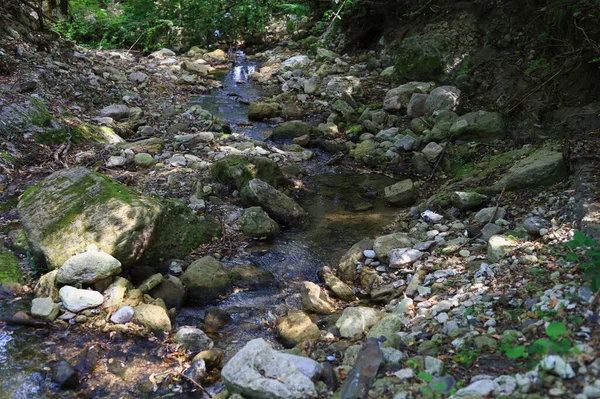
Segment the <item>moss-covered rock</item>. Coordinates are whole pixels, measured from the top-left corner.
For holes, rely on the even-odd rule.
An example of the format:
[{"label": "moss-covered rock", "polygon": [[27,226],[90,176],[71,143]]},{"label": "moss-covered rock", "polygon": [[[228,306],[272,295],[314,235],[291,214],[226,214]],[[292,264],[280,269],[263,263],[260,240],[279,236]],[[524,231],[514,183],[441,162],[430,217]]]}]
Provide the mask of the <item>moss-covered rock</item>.
[{"label": "moss-covered rock", "polygon": [[279,187],[285,185],[287,181],[279,167],[276,163],[266,158],[260,157],[249,157],[237,155],[229,155],[214,163],[211,169],[212,176],[216,180],[238,190],[243,188],[249,181],[255,178],[259,179],[275,187]]},{"label": "moss-covered rock", "polygon": [[251,207],[246,209],[239,221],[239,229],[245,234],[251,237],[269,237],[278,234],[280,231],[279,225],[273,220],[259,207]]},{"label": "moss-covered rock", "polygon": [[7,251],[0,251],[0,284],[9,283],[19,283],[21,275],[18,265],[19,259],[15,255]]},{"label": "moss-covered rock", "polygon": [[444,50],[448,47],[442,34],[436,34],[434,35],[417,35],[411,36],[405,39],[395,47],[395,71],[401,77],[414,80],[430,80],[440,77],[443,73],[445,68],[447,55]]},{"label": "moss-covered rock", "polygon": [[273,274],[266,270],[249,265],[238,265],[233,268],[229,274],[230,279],[235,286],[250,289],[257,289],[275,285],[276,283]]},{"label": "moss-covered rock", "polygon": [[317,136],[322,135],[320,131],[309,124],[304,122],[298,121],[290,121],[279,125],[273,129],[271,138],[276,141],[279,140],[284,140],[302,136],[305,135]]},{"label": "moss-covered rock", "polygon": [[300,223],[306,216],[306,212],[293,200],[267,183],[259,179],[253,179],[247,184],[241,192],[241,197],[243,204],[247,206],[256,205],[261,206],[276,222],[287,225],[294,225]]},{"label": "moss-covered rock", "polygon": [[186,288],[188,293],[188,299],[190,302],[203,304],[215,300],[220,296],[229,293],[232,287],[228,275],[219,261],[212,257],[206,256],[192,263],[186,270],[182,276],[181,280]]}]

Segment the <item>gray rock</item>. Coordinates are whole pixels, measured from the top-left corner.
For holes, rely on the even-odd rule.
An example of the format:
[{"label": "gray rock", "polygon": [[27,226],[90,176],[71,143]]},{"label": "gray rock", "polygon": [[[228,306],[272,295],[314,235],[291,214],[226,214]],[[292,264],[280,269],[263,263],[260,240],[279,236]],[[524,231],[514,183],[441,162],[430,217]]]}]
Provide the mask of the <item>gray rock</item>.
[{"label": "gray rock", "polygon": [[375,253],[377,258],[384,262],[388,262],[388,254],[392,249],[399,248],[409,247],[412,243],[407,234],[402,232],[398,232],[387,235],[381,236],[376,238],[373,244],[373,249]]},{"label": "gray rock", "polygon": [[385,187],[384,192],[385,200],[390,203],[397,206],[408,206],[414,203],[418,196],[418,192],[413,183],[411,179],[406,179],[391,186]]},{"label": "gray rock", "polygon": [[312,64],[312,62],[308,56],[302,55],[298,55],[288,59],[281,63],[281,66],[287,68],[295,68],[307,66]]},{"label": "gray rock", "polygon": [[320,335],[320,331],[317,325],[312,322],[309,316],[302,312],[294,312],[277,320],[276,329],[284,346],[287,348],[291,348],[305,341],[319,339]]},{"label": "gray rock", "polygon": [[51,298],[47,297],[43,298],[36,298],[32,300],[31,315],[35,317],[50,321],[54,321],[58,315],[59,310],[60,306],[54,302]]},{"label": "gray rock", "polygon": [[412,136],[408,134],[397,140],[394,143],[394,148],[395,148],[399,151],[403,151],[407,152],[409,151],[413,151],[418,148],[417,147],[417,140]]},{"label": "gray rock", "polygon": [[366,391],[367,393],[377,374],[379,368],[383,360],[383,353],[379,346],[379,342],[374,338],[369,338],[363,345],[358,356],[358,360],[354,365],[352,369],[348,374],[341,391],[341,398],[346,399],[363,398]]},{"label": "gray rock", "polygon": [[351,76],[336,76],[331,79],[327,85],[326,90],[326,95],[333,98],[342,98],[342,94],[345,93],[353,97],[360,97],[362,94],[362,87],[360,81],[357,77]]},{"label": "gray rock", "polygon": [[432,90],[425,101],[425,112],[429,115],[435,111],[447,110],[454,111],[458,108],[461,98],[461,91],[457,88],[453,86],[441,86]]},{"label": "gray rock", "polygon": [[381,141],[394,141],[394,139],[397,135],[399,130],[397,127],[392,127],[394,128],[391,128],[379,131],[375,137]]},{"label": "gray rock", "polygon": [[125,166],[128,162],[127,158],[123,156],[110,156],[106,163],[106,168],[111,168]]},{"label": "gray rock", "polygon": [[487,207],[489,208],[484,208],[480,210],[476,213],[474,217],[476,221],[480,224],[494,223],[497,219],[503,219],[506,215],[506,210],[501,207]]},{"label": "gray rock", "polygon": [[367,338],[373,338],[377,339],[381,337],[386,337],[386,339],[381,346],[387,348],[392,348],[396,349],[400,348],[402,342],[401,338],[398,334],[405,326],[399,317],[395,314],[391,314],[386,316],[376,323],[367,333]]},{"label": "gray rock", "polygon": [[436,358],[430,356],[426,356],[424,360],[425,370],[425,372],[433,376],[440,376],[443,374],[444,366],[444,362]]},{"label": "gray rock", "polygon": [[113,323],[118,324],[124,324],[130,322],[133,318],[135,312],[132,306],[123,306],[118,310],[110,317],[110,321]]},{"label": "gray rock", "polygon": [[245,234],[252,237],[272,237],[280,232],[280,226],[272,219],[259,207],[251,207],[244,210],[242,217],[238,220],[240,231]]},{"label": "gray rock", "polygon": [[197,63],[195,62],[188,61],[184,61],[181,65],[182,69],[187,72],[201,76],[208,76],[208,75],[213,69],[210,65]]},{"label": "gray rock", "polygon": [[388,252],[389,266],[391,268],[401,268],[409,265],[413,263],[419,259],[423,256],[422,252],[416,249],[410,248],[396,248]]},{"label": "gray rock", "polygon": [[529,233],[533,235],[540,236],[540,229],[547,228],[551,227],[551,223],[545,219],[537,216],[527,217],[523,223],[523,228]]},{"label": "gray rock", "polygon": [[79,289],[69,286],[64,286],[59,291],[59,296],[65,308],[71,312],[76,313],[83,310],[100,306],[103,303],[104,299],[101,293],[95,291]]},{"label": "gray rock", "polygon": [[122,277],[117,277],[113,283],[105,290],[103,294],[104,300],[102,307],[111,311],[118,310],[116,309],[120,308],[124,300],[128,289],[132,288],[131,283],[126,279]]},{"label": "gray rock", "polygon": [[245,397],[271,399],[279,398],[302,399],[308,396],[316,396],[316,391],[313,382],[295,365],[294,361],[280,354],[274,350],[262,339],[256,339],[249,342],[226,364],[221,373],[223,379],[231,392],[237,392]]},{"label": "gray rock", "polygon": [[182,135],[178,135],[174,136],[175,141],[179,143],[185,144],[186,148],[193,148],[205,144],[210,143],[215,140],[214,133],[210,132],[197,132],[199,133],[194,133]]},{"label": "gray rock", "polygon": [[355,279],[357,275],[356,266],[364,257],[364,250],[372,249],[374,241],[371,239],[365,238],[352,246],[340,260],[338,267],[338,275],[340,279],[346,282],[352,283]]},{"label": "gray rock", "polygon": [[437,160],[440,155],[444,151],[444,147],[434,142],[430,142],[423,148],[422,152],[426,159],[432,164],[436,163]]},{"label": "gray rock", "polygon": [[145,327],[153,331],[157,330],[162,331],[170,331],[172,327],[169,316],[164,308],[160,306],[149,304],[140,304],[134,308],[134,313],[133,322],[137,324]]},{"label": "gray rock", "polygon": [[328,314],[335,311],[335,305],[326,292],[322,290],[319,286],[311,282],[305,281],[302,286],[300,292],[301,292],[302,304],[305,309],[309,311],[321,314]]},{"label": "gray rock", "polygon": [[231,270],[230,275],[231,282],[238,287],[254,290],[274,285],[276,284],[275,277],[269,271],[249,265],[237,265]]},{"label": "gray rock", "polygon": [[564,359],[560,356],[556,355],[546,355],[540,362],[536,368],[543,370],[560,377],[564,379],[569,379],[575,377],[575,373],[570,364]]},{"label": "gray rock", "polygon": [[128,119],[130,115],[130,108],[123,104],[113,104],[102,109],[99,113],[99,117],[109,117],[117,121],[122,121]]},{"label": "gray rock", "polygon": [[193,352],[200,352],[206,350],[212,349],[214,344],[212,340],[200,329],[192,327],[187,326],[183,326],[178,329],[173,338],[176,343],[183,344],[186,350]]},{"label": "gray rock", "polygon": [[121,272],[121,262],[110,255],[106,253],[98,251],[88,251],[73,256],[66,261],[59,269],[56,278],[57,283],[63,285],[90,284],[106,278],[111,277]]},{"label": "gray rock", "polygon": [[486,241],[490,239],[493,236],[498,234],[502,232],[503,228],[502,227],[492,223],[487,223],[481,230],[481,238]]},{"label": "gray rock", "polygon": [[431,84],[423,82],[410,82],[390,90],[386,94],[383,105],[384,110],[391,112],[397,112],[401,110],[403,106],[409,102],[413,94],[417,93],[424,94],[431,88]]},{"label": "gray rock", "polygon": [[129,75],[128,78],[132,83],[141,84],[147,81],[148,79],[148,75],[140,71],[136,72],[134,72]]},{"label": "gray rock", "polygon": [[336,322],[336,326],[340,331],[340,335],[345,338],[352,338],[358,336],[360,336],[365,333],[380,320],[385,316],[385,313],[372,308],[364,307],[349,307],[344,309],[340,318]]},{"label": "gray rock", "polygon": [[456,208],[462,211],[471,210],[476,209],[486,202],[488,198],[481,194],[474,192],[461,192],[457,191],[452,193],[450,197],[451,204]]},{"label": "gray rock", "polygon": [[78,374],[75,370],[66,360],[62,359],[54,364],[52,367],[52,381],[58,385],[62,389],[74,389],[78,387],[79,383],[79,378]]},{"label": "gray rock", "polygon": [[338,54],[334,52],[321,47],[320,47],[316,49],[316,56],[318,60],[323,60],[327,59],[334,60],[334,59],[339,57],[339,55]]},{"label": "gray rock", "polygon": [[536,152],[524,159],[517,161],[509,170],[506,175],[499,180],[493,187],[496,191],[500,191],[504,188],[507,190],[519,190],[551,185],[567,177],[568,174],[567,167],[564,161],[562,152],[553,151],[548,149],[543,149]]},{"label": "gray rock", "polygon": [[450,128],[450,132],[455,140],[489,142],[496,140],[502,140],[505,136],[505,129],[503,120],[500,114],[495,112],[478,111],[466,114],[461,116],[454,122]]},{"label": "gray rock", "polygon": [[279,125],[273,129],[271,139],[275,141],[292,139],[296,137],[307,135],[312,136],[317,136],[321,135],[320,131],[315,128],[311,125],[307,123],[300,121],[289,121]]},{"label": "gray rock", "polygon": [[407,109],[407,116],[410,118],[417,118],[425,115],[426,111],[425,104],[426,104],[427,94],[416,93],[411,96]]},{"label": "gray rock", "polygon": [[152,53],[150,55],[151,58],[163,59],[176,56],[176,53],[169,49],[165,48],[160,50],[159,50]]},{"label": "gray rock", "polygon": [[279,356],[283,357],[289,361],[303,374],[315,382],[320,376],[323,371],[323,365],[315,361],[310,358],[303,356],[299,356],[291,354],[285,353],[279,353]]},{"label": "gray rock", "polygon": [[332,292],[334,296],[343,300],[352,302],[357,299],[353,291],[349,286],[332,274],[326,272],[323,277],[326,287]]},{"label": "gray rock", "polygon": [[306,217],[306,212],[293,200],[270,185],[258,179],[252,179],[241,192],[241,197],[244,204],[249,205],[259,205],[277,222],[288,225],[294,225],[299,223]]},{"label": "gray rock", "polygon": [[502,235],[493,235],[488,241],[487,258],[489,262],[494,263],[498,262],[515,251],[517,244],[516,242]]},{"label": "gray rock", "polygon": [[151,290],[150,294],[153,298],[162,299],[168,309],[174,308],[178,309],[182,307],[186,296],[186,291],[184,286],[180,279],[174,276],[168,276],[156,287]]},{"label": "gray rock", "polygon": [[498,384],[492,380],[487,379],[485,380],[479,380],[472,383],[466,387],[458,390],[455,394],[460,397],[475,396],[486,397],[499,388]]},{"label": "gray rock", "polygon": [[217,299],[219,296],[228,294],[232,288],[229,278],[222,265],[221,262],[210,256],[206,256],[192,263],[186,270],[180,279],[188,291],[188,299],[193,302],[203,304]]},{"label": "gray rock", "polygon": [[150,167],[155,164],[156,161],[154,159],[151,154],[145,153],[139,153],[134,155],[134,162],[136,166],[141,167]]}]

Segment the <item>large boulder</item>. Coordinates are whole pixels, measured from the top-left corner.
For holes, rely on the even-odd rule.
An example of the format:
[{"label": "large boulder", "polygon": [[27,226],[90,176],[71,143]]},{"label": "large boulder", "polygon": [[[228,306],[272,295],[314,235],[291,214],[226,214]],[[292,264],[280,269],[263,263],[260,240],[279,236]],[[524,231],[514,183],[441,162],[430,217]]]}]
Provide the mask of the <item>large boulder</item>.
[{"label": "large boulder", "polygon": [[154,298],[159,298],[163,300],[168,309],[175,308],[180,308],[183,304],[185,299],[186,293],[185,287],[179,278],[175,276],[168,276],[157,286],[150,291],[150,295]]},{"label": "large boulder", "polygon": [[326,88],[326,92],[327,96],[340,99],[343,99],[344,94],[349,95],[352,97],[358,97],[362,96],[362,87],[359,78],[352,76],[334,76],[328,83]]},{"label": "large boulder", "polygon": [[280,233],[280,226],[272,219],[259,207],[251,207],[244,210],[242,217],[238,220],[239,227],[241,232],[251,237],[270,237]]},{"label": "large boulder", "polygon": [[448,110],[455,111],[459,105],[461,97],[461,91],[457,88],[453,86],[440,86],[431,91],[425,102],[425,112],[430,114],[436,111]]},{"label": "large boulder", "polygon": [[340,331],[340,335],[345,338],[354,338],[362,336],[365,333],[385,316],[385,313],[369,307],[346,307],[342,313],[341,317],[337,320],[336,325]]},{"label": "large boulder", "polygon": [[248,119],[252,121],[259,121],[276,117],[278,115],[279,109],[278,104],[270,103],[258,102],[250,103],[248,111]]},{"label": "large boulder", "polygon": [[133,322],[154,331],[156,330],[161,331],[169,331],[173,328],[168,314],[163,307],[151,304],[140,304],[134,308],[134,313]]},{"label": "large boulder", "polygon": [[116,259],[110,255],[103,252],[95,251],[89,251],[74,256],[70,258],[58,269],[58,273],[56,277],[56,282],[63,285],[89,284],[112,276],[121,273],[121,263]]},{"label": "large boulder", "polygon": [[287,225],[291,225],[298,224],[307,214],[296,202],[267,183],[259,179],[253,179],[245,186],[241,193],[242,202],[247,206],[254,205],[261,206],[269,215],[272,218],[279,223]]},{"label": "large boulder", "polygon": [[284,347],[291,348],[305,341],[319,339],[320,335],[320,331],[317,325],[312,322],[309,316],[302,312],[295,312],[288,315],[279,319],[278,319],[276,328]]},{"label": "large boulder", "polygon": [[505,138],[505,128],[502,116],[498,112],[476,111],[461,116],[450,126],[450,133],[455,140],[469,141],[490,142],[498,139],[500,140]]},{"label": "large boulder", "polygon": [[211,256],[206,256],[190,264],[182,276],[181,280],[186,288],[188,293],[188,300],[197,303],[206,303],[216,299],[220,296],[228,294],[231,290],[232,286],[228,276],[221,263]]},{"label": "large boulder", "polygon": [[311,125],[307,123],[300,121],[294,121],[296,120],[283,123],[274,128],[272,134],[271,138],[275,141],[285,140],[303,136],[306,135],[321,135],[319,130],[315,128]]},{"label": "large boulder", "polygon": [[383,105],[385,111],[396,112],[401,110],[410,101],[413,94],[424,94],[431,89],[431,83],[419,82],[410,82],[390,90],[386,93]]},{"label": "large boulder", "polygon": [[[224,366],[221,375],[230,392],[238,393],[247,398],[276,399],[302,399],[317,396],[314,384],[306,374],[318,376],[319,364],[305,357],[302,363],[305,367],[299,367],[299,363],[295,361],[296,356],[292,357],[277,352],[267,343],[260,338],[249,342]],[[306,368],[306,362],[311,366]],[[307,372],[314,369],[314,372]]]},{"label": "large boulder", "polygon": [[408,206],[414,203],[418,196],[418,192],[411,179],[406,179],[385,188],[384,191],[385,200],[390,203],[397,206]]},{"label": "large boulder", "polygon": [[528,157],[517,162],[510,168],[506,175],[499,180],[493,187],[497,192],[503,189],[510,190],[518,190],[551,185],[562,180],[568,176],[568,170],[561,152],[555,151],[548,149],[543,149],[534,153]]},{"label": "large boulder", "polygon": [[104,300],[102,294],[96,291],[79,289],[71,286],[64,286],[59,291],[59,297],[65,308],[71,312],[76,313],[83,310],[100,306]]},{"label": "large boulder", "polygon": [[74,253],[81,252],[93,243],[102,251],[116,258],[125,267],[140,259],[145,252],[156,257],[181,256],[197,246],[210,240],[218,232],[213,223],[200,219],[178,200],[164,201],[138,195],[134,191],[114,180],[83,168],[72,168],[56,172],[29,189],[23,194],[18,205],[21,221],[33,254],[36,260],[52,269],[59,267]]},{"label": "large boulder", "polygon": [[267,158],[261,157],[248,157],[240,155],[229,155],[212,164],[211,173],[214,179],[231,187],[240,190],[251,180],[255,178],[259,179],[275,187],[279,187],[286,184],[286,179],[283,174],[277,163]]}]

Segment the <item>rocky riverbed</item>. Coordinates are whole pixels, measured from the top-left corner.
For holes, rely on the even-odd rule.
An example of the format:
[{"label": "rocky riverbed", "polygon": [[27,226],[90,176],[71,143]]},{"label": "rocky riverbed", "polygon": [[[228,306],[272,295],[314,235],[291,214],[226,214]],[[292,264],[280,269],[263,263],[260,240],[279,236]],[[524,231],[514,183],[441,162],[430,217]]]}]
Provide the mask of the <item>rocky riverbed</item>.
[{"label": "rocky riverbed", "polygon": [[244,59],[244,55],[193,47],[183,55],[165,49],[146,56],[55,46],[46,53],[33,49],[16,29],[5,46],[25,49],[22,75],[3,81],[2,120],[3,249],[0,255],[2,289],[0,347],[3,377],[0,391],[6,397],[88,397],[217,396],[221,398],[386,397],[600,397],[600,365],[597,359],[597,302],[566,243],[573,239],[581,197],[573,187],[560,141],[516,146],[500,112],[465,108],[460,87],[419,81],[392,84],[393,64],[385,52],[356,58],[321,47],[305,52],[318,38],[282,44]]}]

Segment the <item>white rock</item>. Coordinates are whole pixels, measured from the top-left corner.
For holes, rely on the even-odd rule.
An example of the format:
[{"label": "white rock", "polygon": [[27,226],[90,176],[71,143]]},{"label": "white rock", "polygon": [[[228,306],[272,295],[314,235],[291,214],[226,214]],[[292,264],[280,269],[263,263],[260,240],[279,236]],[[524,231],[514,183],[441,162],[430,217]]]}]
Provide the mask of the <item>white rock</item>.
[{"label": "white rock", "polygon": [[97,307],[103,303],[104,299],[101,293],[96,291],[79,289],[69,286],[64,286],[59,291],[59,296],[65,308],[74,313],[78,312],[85,309]]},{"label": "white rock", "polygon": [[115,275],[121,273],[121,262],[109,254],[97,251],[89,251],[75,255],[70,258],[62,265],[58,271],[56,278],[57,283],[62,285],[79,284],[89,284]]},{"label": "white rock", "polygon": [[460,397],[469,396],[475,396],[486,397],[499,388],[499,384],[492,380],[487,379],[485,380],[480,380],[472,383],[468,386],[457,391],[456,395]]},{"label": "white rock", "polygon": [[564,379],[569,379],[575,377],[575,373],[570,364],[566,362],[563,358],[557,355],[546,355],[540,362],[538,366],[538,370],[540,368]]},{"label": "white rock", "polygon": [[110,320],[112,323],[119,324],[123,324],[127,323],[132,320],[132,319],[134,315],[134,309],[130,306],[124,306],[118,310],[111,316]]}]

